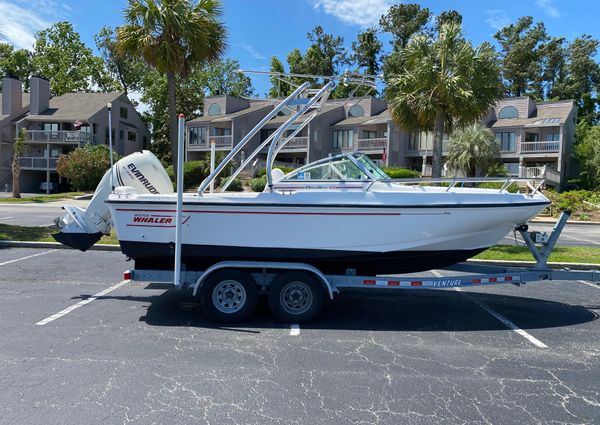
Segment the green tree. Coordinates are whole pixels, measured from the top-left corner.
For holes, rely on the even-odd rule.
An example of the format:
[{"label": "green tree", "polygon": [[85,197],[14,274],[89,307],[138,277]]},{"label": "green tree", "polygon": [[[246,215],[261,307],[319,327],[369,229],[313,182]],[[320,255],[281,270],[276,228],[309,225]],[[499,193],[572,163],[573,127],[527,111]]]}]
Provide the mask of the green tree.
[{"label": "green tree", "polygon": [[221,21],[222,15],[221,3],[217,0],[202,0],[195,2],[188,0],[129,0],[128,6],[125,12],[126,25],[118,28],[117,47],[120,52],[142,59],[145,63],[154,68],[161,74],[166,75],[167,81],[169,121],[169,137],[171,145],[172,158],[176,158],[177,144],[177,111],[176,94],[177,78],[187,78],[195,66],[204,66],[219,60],[226,48],[226,29]]},{"label": "green tree", "polygon": [[543,86],[543,91],[546,99],[551,99],[560,97],[561,93],[559,91],[565,77],[566,69],[566,56],[565,39],[561,37],[551,37],[542,47],[542,66],[542,73],[539,77]]},{"label": "green tree", "polygon": [[[12,76],[17,78],[23,82],[25,90],[28,90],[29,86],[29,78],[32,74],[31,53],[24,49],[15,50],[11,44],[0,42],[0,75],[5,76]],[[2,83],[0,80],[0,91],[2,87]]]},{"label": "green tree", "polygon": [[[78,190],[84,191],[95,189],[106,172],[110,167],[110,162],[109,147],[106,145],[88,145],[76,149],[66,155],[61,155],[57,161],[56,169],[59,175],[69,180],[69,183]],[[115,162],[121,158],[118,154],[113,153],[113,158]]]},{"label": "green tree", "polygon": [[500,57],[502,65],[502,75],[506,86],[507,94],[511,96],[518,96],[530,94],[541,100],[543,96],[541,84],[539,77],[542,73],[541,64],[544,47],[544,43],[548,41],[545,25],[541,22],[534,24],[532,16],[520,17],[516,24],[508,25],[497,32],[494,37],[499,43],[501,47]]},{"label": "green tree", "polygon": [[250,78],[240,72],[240,65],[238,61],[233,59],[228,59],[216,62],[206,67],[203,71],[206,75],[206,84],[208,95],[215,95],[224,94],[242,97],[248,97],[253,95],[253,90]]},{"label": "green tree", "polygon": [[589,189],[600,189],[600,126],[592,126],[585,120],[578,123],[576,132],[577,140],[575,147],[575,152],[580,164],[580,178],[583,186]]},{"label": "green tree", "polygon": [[[279,78],[275,76],[270,77],[271,86],[268,93],[268,97],[273,98],[283,97],[287,97],[291,92],[291,86],[283,81]],[[284,73],[285,69],[283,64],[276,56],[272,56],[271,59],[270,71],[278,73]]]},{"label": "green tree", "polygon": [[442,168],[442,141],[444,132],[450,133],[455,126],[463,126],[474,122],[482,117],[502,95],[502,86],[494,49],[487,42],[475,47],[463,38],[460,26],[452,23],[443,25],[436,39],[424,34],[415,35],[400,53],[404,67],[403,72],[393,76],[387,81],[386,94],[392,117],[396,124],[402,128],[410,129],[433,130],[434,134],[432,173],[434,177],[440,177]]},{"label": "green tree", "polygon": [[21,198],[20,189],[20,158],[22,154],[25,147],[26,131],[25,129],[21,129],[12,146],[13,155],[12,160],[11,166],[12,176],[12,198]]},{"label": "green tree", "polygon": [[32,63],[34,73],[49,79],[51,92],[54,95],[61,95],[69,92],[84,91],[91,91],[97,86],[103,91],[110,91],[115,89],[114,81],[107,72],[101,59],[93,55],[92,51],[82,42],[79,35],[73,28],[72,24],[68,22],[58,22],[50,27],[37,33],[35,42]]},{"label": "green tree", "polygon": [[495,164],[500,155],[500,148],[493,132],[477,124],[473,124],[461,129],[459,129],[451,134],[449,141],[449,150],[446,165],[451,169],[463,172],[468,177],[473,177],[486,174],[489,168]]},{"label": "green tree", "polygon": [[126,94],[132,90],[137,91],[141,89],[144,77],[148,70],[146,66],[127,54],[119,51],[117,48],[117,39],[115,30],[105,26],[94,37],[97,48],[105,64],[107,71],[113,79],[119,82],[121,88]]},{"label": "green tree", "polygon": [[378,40],[375,28],[371,28],[358,33],[357,40],[352,42],[352,59],[356,64],[358,69],[363,71],[370,75],[378,75],[380,70],[379,56],[382,48],[382,43]]},{"label": "green tree", "polygon": [[381,17],[379,23],[383,32],[387,32],[391,34],[393,38],[392,43],[396,51],[403,49],[407,45],[410,38],[415,34],[422,32],[425,28],[429,20],[431,15],[428,8],[422,8],[419,4],[400,4],[391,6],[386,14]]},{"label": "green tree", "polygon": [[597,117],[597,103],[598,105],[597,93],[600,83],[600,65],[596,62],[595,58],[599,45],[599,41],[588,35],[583,35],[575,39],[566,47],[565,52],[566,60],[564,77],[553,87],[553,95],[559,98],[566,99],[575,99],[578,106],[578,116],[592,123],[596,121]]},{"label": "green tree", "polygon": [[330,76],[337,75],[339,70],[339,66],[348,64],[347,51],[343,45],[344,41],[341,36],[335,36],[325,33],[321,26],[316,26],[311,32],[306,35],[311,44],[307,49],[302,59],[303,63],[302,67],[307,74]]},{"label": "green tree", "polygon": [[439,31],[443,24],[454,23],[458,25],[462,25],[462,15],[458,11],[454,10],[447,10],[449,11],[444,11],[437,15],[435,19],[435,25],[436,31],[440,32]]}]

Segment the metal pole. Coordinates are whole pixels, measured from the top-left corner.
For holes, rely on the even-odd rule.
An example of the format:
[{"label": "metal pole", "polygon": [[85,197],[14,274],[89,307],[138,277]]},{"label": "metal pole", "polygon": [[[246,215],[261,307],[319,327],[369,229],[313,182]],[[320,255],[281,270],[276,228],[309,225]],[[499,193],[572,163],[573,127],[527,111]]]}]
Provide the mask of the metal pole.
[{"label": "metal pole", "polygon": [[113,175],[114,171],[113,170],[113,152],[112,129],[112,116],[111,118],[112,103],[107,103],[108,117],[108,123],[109,145],[110,167],[110,179],[111,191],[114,191]]},{"label": "metal pole", "polygon": [[51,144],[47,143],[46,156],[46,194],[50,194],[50,174],[49,163],[50,149],[50,145]]},{"label": "metal pole", "polygon": [[182,220],[183,198],[183,173],[184,163],[183,159],[185,146],[184,145],[184,138],[185,118],[183,114],[180,114],[178,120],[178,140],[177,163],[177,195],[176,218],[175,252],[174,277],[174,283],[175,287],[181,287],[181,252]]},{"label": "metal pole", "polygon": [[[209,143],[211,143],[210,158],[210,174],[214,173],[215,164],[216,148],[216,144],[215,140],[213,140]],[[213,194],[214,188],[214,180],[212,180],[211,179],[209,192]]]}]

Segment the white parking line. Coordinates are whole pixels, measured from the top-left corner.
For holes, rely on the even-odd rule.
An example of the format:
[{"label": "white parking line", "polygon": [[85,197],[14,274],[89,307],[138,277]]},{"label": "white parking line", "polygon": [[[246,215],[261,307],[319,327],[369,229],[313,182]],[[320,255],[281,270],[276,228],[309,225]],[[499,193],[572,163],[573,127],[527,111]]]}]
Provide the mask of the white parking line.
[{"label": "white parking line", "polygon": [[579,282],[586,285],[590,286],[597,289],[600,289],[600,285],[585,281],[581,280],[578,280],[578,282]]},{"label": "white parking line", "polygon": [[38,325],[45,325],[57,319],[62,317],[71,312],[85,305],[90,303],[98,298],[103,296],[119,288],[125,284],[129,282],[129,280],[125,280],[102,291],[87,299],[81,301],[71,306],[64,309],[59,312],[40,321],[35,324]]},{"label": "white parking line", "polygon": [[0,263],[0,266],[2,266],[13,263],[17,262],[47,254],[52,253],[57,251],[57,249],[54,249],[50,250],[35,254],[12,260],[7,261]]},{"label": "white parking line", "polygon": [[300,328],[298,324],[292,324],[290,328],[290,335],[292,336],[296,336],[300,335]]},{"label": "white parking line", "polygon": [[[520,328],[515,324],[499,313],[494,310],[486,304],[476,299],[469,294],[462,291],[462,288],[454,287],[455,290],[458,291],[470,300],[477,304],[481,308],[487,312],[501,322],[510,329],[512,330],[526,339],[534,345],[540,348],[548,348],[548,346],[539,340]],[[443,277],[443,275],[435,270],[432,270],[432,273],[437,277]]]}]

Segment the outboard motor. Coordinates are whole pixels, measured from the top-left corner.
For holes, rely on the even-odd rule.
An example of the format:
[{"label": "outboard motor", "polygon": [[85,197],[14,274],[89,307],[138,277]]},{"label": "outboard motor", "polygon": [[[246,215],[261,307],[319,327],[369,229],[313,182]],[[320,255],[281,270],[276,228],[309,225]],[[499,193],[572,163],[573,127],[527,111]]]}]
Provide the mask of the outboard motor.
[{"label": "outboard motor", "polygon": [[97,187],[91,200],[86,209],[67,205],[62,208],[68,213],[63,218],[59,217],[54,221],[60,231],[52,235],[55,240],[65,245],[84,251],[88,249],[93,245],[105,234],[110,234],[111,220],[110,211],[105,202],[113,191],[111,184],[111,172],[112,174],[112,183],[116,188],[116,193],[125,190],[129,193],[173,194],[173,185],[166,171],[156,156],[149,151],[144,151],[131,154],[121,159],[109,170],[105,174]]}]

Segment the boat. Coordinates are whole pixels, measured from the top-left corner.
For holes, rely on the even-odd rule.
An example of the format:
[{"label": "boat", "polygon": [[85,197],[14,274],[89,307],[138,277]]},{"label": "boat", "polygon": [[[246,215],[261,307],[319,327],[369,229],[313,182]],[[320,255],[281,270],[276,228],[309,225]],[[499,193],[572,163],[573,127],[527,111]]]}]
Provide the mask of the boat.
[{"label": "boat", "polygon": [[[196,193],[183,193],[181,261],[186,270],[205,270],[215,263],[226,260],[295,262],[313,265],[324,273],[368,275],[408,273],[439,268],[464,261],[496,244],[512,230],[524,225],[551,203],[539,190],[540,186],[527,183],[528,191],[512,193],[509,188],[522,179],[506,178],[494,189],[479,188],[476,184],[490,179],[393,180],[366,155],[359,152],[344,153],[312,162],[286,175],[272,166],[277,153],[314,115],[332,88],[331,83],[303,98],[308,86],[306,82],[283,101],[237,145],[202,183]],[[114,226],[123,253],[135,261],[135,268],[172,269],[175,250],[176,195],[166,172],[154,155],[145,151],[120,159],[104,177],[87,209],[66,206],[67,215],[57,220],[59,231],[55,236],[58,241],[82,250],[87,249]],[[231,160],[263,125],[283,108],[292,110],[290,118],[249,156],[231,176],[234,177],[267,147],[267,183],[263,192],[226,192],[226,182],[220,192],[207,191]],[[283,134],[303,114],[310,115],[284,139]]]}]

